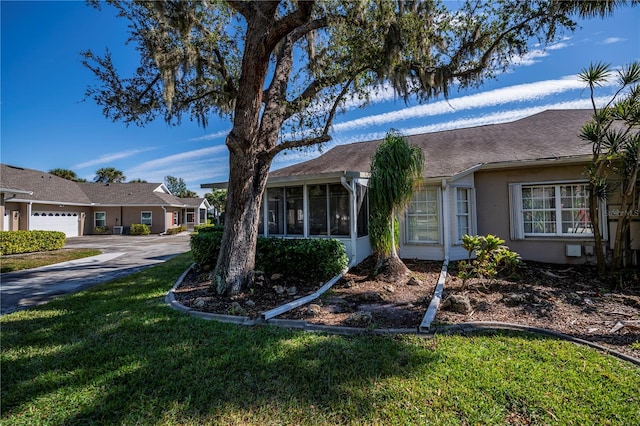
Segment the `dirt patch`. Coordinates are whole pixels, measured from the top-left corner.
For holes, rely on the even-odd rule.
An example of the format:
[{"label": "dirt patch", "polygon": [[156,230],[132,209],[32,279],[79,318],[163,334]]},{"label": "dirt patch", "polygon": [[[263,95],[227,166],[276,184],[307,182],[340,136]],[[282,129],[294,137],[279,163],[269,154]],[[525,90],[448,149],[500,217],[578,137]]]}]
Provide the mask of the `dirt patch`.
[{"label": "dirt patch", "polygon": [[[454,264],[450,269],[443,295],[443,303],[434,323],[443,324],[483,321],[503,322],[553,330],[596,343],[640,359],[640,284],[632,284],[612,292],[591,266],[562,266],[529,262],[520,272],[518,279],[470,280],[464,283],[456,275]],[[442,262],[404,260],[410,271],[410,280],[405,283],[391,283],[372,277],[376,260],[369,258],[352,269],[327,292],[312,302],[281,315],[276,318],[301,319],[313,324],[371,328],[417,330],[431,300],[442,266]],[[250,291],[231,297],[222,297],[211,291],[208,273],[191,271],[175,291],[175,299],[184,305],[200,311],[257,318],[264,312],[316,291],[323,283],[291,282],[280,276],[258,277]]]}]

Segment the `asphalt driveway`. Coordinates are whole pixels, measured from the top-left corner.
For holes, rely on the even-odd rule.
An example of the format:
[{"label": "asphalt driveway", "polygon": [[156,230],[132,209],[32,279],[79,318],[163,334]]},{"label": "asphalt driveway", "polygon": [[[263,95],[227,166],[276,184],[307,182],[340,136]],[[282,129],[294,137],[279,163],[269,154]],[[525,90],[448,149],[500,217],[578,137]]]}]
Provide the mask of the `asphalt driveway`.
[{"label": "asphalt driveway", "polygon": [[65,248],[97,248],[104,252],[100,255],[47,266],[39,268],[2,274],[0,278],[0,315],[24,309],[47,302],[58,296],[79,291],[94,285],[134,273],[147,267],[155,265],[179,254],[189,251],[190,234],[184,232],[180,234],[162,236],[156,235],[140,236],[118,235],[84,236],[67,239]]}]

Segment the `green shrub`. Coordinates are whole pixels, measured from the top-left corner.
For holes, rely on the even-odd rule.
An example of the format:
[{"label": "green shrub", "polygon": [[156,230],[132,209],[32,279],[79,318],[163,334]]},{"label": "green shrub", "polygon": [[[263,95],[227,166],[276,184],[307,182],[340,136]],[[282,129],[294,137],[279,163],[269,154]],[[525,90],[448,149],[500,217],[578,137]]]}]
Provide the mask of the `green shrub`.
[{"label": "green shrub", "polygon": [[180,225],[180,226],[167,229],[165,232],[165,234],[169,235],[173,235],[178,234],[187,230],[185,225]]},{"label": "green shrub", "polygon": [[[344,245],[336,239],[287,239],[259,237],[257,241],[256,254],[256,269],[263,271],[268,277],[277,272],[290,279],[318,282],[326,281],[346,268],[348,261]],[[218,231],[207,230],[207,231],[192,234],[190,244],[194,262],[205,270],[214,270],[221,244],[222,232]]]},{"label": "green shrub", "polygon": [[66,236],[63,232],[55,231],[48,231],[34,230],[32,231],[22,230],[16,231],[0,231],[0,255],[15,254],[55,250],[63,248],[66,240]]},{"label": "green shrub", "polygon": [[93,234],[102,235],[106,235],[110,233],[110,229],[109,226],[95,226],[93,229]]},{"label": "green shrub", "polygon": [[200,224],[202,225],[198,225],[194,226],[194,232],[200,232],[198,233],[209,232],[222,232],[224,228],[222,225]]},{"label": "green shrub", "polygon": [[130,228],[130,235],[149,235],[150,233],[150,229],[148,225],[144,224],[132,224]]},{"label": "green shrub", "polygon": [[[458,265],[459,275],[463,280],[463,286],[467,279],[476,277],[492,279],[499,274],[504,274],[508,276],[513,276],[522,262],[518,253],[510,250],[507,246],[503,245],[505,241],[496,236],[490,234],[486,236],[476,236],[464,235],[462,239],[463,246],[468,252],[468,261],[460,261]],[[472,259],[474,252],[476,257]]]}]

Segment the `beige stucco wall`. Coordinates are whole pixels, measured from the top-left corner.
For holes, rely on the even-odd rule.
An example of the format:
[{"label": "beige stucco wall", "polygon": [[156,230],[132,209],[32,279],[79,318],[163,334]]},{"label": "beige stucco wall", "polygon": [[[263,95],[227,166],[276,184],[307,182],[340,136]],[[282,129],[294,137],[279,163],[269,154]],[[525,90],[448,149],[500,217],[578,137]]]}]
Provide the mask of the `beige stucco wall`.
[{"label": "beige stucco wall", "polygon": [[[515,169],[477,172],[475,176],[477,215],[477,229],[479,235],[494,234],[505,240],[507,245],[513,250],[517,252],[526,260],[554,263],[574,263],[595,262],[595,256],[584,256],[584,246],[593,246],[593,239],[587,238],[540,237],[517,240],[510,240],[510,222],[509,183],[535,183],[580,180],[585,180],[584,165],[562,165],[554,167],[521,168]],[[583,255],[579,257],[566,257],[566,244],[581,245]]]}]

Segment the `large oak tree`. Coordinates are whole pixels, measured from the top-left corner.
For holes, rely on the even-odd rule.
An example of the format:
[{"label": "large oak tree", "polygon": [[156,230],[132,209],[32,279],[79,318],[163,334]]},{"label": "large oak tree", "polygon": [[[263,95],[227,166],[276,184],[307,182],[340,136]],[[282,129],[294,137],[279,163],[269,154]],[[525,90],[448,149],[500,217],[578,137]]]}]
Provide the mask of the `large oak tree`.
[{"label": "large oak tree", "polygon": [[109,119],[142,125],[162,116],[169,123],[178,124],[185,115],[205,126],[212,114],[230,118],[233,127],[226,139],[230,171],[224,235],[213,279],[220,293],[235,294],[247,286],[253,269],[261,200],[273,157],[284,150],[320,145],[330,140],[329,130],[335,115],[354,104],[364,104],[385,84],[390,84],[399,96],[424,101],[440,95],[448,96],[451,86],[467,87],[478,85],[508,68],[514,58],[526,53],[530,42],[550,43],[563,30],[575,28],[570,14],[596,15],[609,13],[618,2],[578,2],[531,0],[473,0],[458,2],[388,0],[356,1],[211,1],[107,2],[116,7],[120,16],[130,21],[130,40],[140,52],[140,63],[133,75],[123,78],[114,67],[109,50],[101,56],[87,50],[83,62],[99,79],[100,85],[88,88],[87,96],[95,99]]}]

